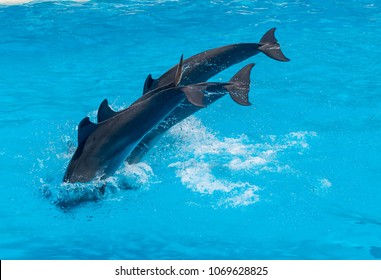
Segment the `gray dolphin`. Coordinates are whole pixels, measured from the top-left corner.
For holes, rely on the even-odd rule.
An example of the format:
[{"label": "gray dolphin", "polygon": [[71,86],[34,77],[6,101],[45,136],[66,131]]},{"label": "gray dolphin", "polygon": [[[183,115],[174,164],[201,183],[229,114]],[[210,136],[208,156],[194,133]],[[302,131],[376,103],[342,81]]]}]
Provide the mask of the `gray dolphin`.
[{"label": "gray dolphin", "polygon": [[[184,71],[182,80],[180,81],[180,85],[188,85],[194,83],[204,82],[227,68],[261,52],[276,60],[285,62],[290,61],[282,52],[279,44],[274,35],[276,28],[272,28],[263,35],[259,43],[242,43],[229,45],[205,51],[195,55],[187,59],[183,62]],[[174,111],[165,119],[152,131],[148,134],[142,140],[127,159],[130,164],[139,162],[141,159],[155,143],[155,139],[174,125],[192,114],[198,110],[194,108],[185,100],[181,106]],[[153,79],[151,75],[148,76],[144,84],[143,92],[143,96],[147,94],[152,94],[155,89],[168,85],[176,74],[177,64],[157,79]],[[214,102],[227,93],[225,93],[216,98],[219,95],[213,95],[213,98],[207,98],[208,105]],[[247,69],[249,76],[252,67]]]},{"label": "gray dolphin", "polygon": [[[263,35],[259,43],[241,43],[229,45],[205,51],[195,55],[189,58],[184,61],[184,67],[183,78],[179,84],[183,86],[198,83],[205,82],[209,79],[227,68],[261,52],[273,59],[285,62],[290,61],[282,52],[279,44],[274,34],[276,28],[272,28]],[[154,89],[168,84],[173,81],[178,68],[177,64],[157,79],[153,79],[151,75],[148,76],[144,84],[143,93],[144,94]]]},{"label": "gray dolphin", "polygon": [[[127,163],[132,164],[139,162],[141,159],[156,142],[162,134],[172,127],[176,124],[198,111],[200,107],[193,106],[189,102],[183,101],[181,105],[177,107],[157,126],[149,132],[143,138],[127,158]],[[229,93],[233,100],[240,105],[247,106],[251,104],[248,99],[248,93],[250,89],[250,73],[255,64],[248,64],[235,74],[230,81],[233,85],[227,85],[215,84],[214,86],[210,86],[205,92],[203,103],[207,106],[213,103],[222,97]],[[207,84],[208,83],[202,83],[198,85]]]},{"label": "gray dolphin", "polygon": [[[204,107],[203,98],[205,92],[210,92],[217,89],[228,91],[232,91],[231,95],[235,96],[238,101],[241,97],[243,104],[247,98],[247,91],[242,93],[240,81],[233,81],[226,83],[203,83],[181,87],[177,86],[164,89],[130,106],[126,109],[119,112],[114,112],[108,105],[107,99],[102,102],[98,111],[98,120],[102,120],[98,124],[92,123],[87,116],[81,121],[78,127],[78,146],[67,168],[63,181],[68,183],[83,182],[88,182],[98,177],[102,179],[112,175],[147,133],[154,128],[174,110],[178,106],[186,99],[194,106]],[[178,80],[174,85],[178,85]]]},{"label": "gray dolphin", "polygon": [[152,129],[180,103],[186,98],[194,105],[199,106],[203,106],[202,100],[204,87],[195,87],[190,88],[188,87],[177,87],[164,90],[141,102],[131,106],[119,113],[97,124],[90,122],[89,118],[85,117],[80,123],[78,127],[78,147],[69,164],[63,180],[70,183],[79,182],[87,182],[97,177],[105,178],[112,175],[148,131]]}]

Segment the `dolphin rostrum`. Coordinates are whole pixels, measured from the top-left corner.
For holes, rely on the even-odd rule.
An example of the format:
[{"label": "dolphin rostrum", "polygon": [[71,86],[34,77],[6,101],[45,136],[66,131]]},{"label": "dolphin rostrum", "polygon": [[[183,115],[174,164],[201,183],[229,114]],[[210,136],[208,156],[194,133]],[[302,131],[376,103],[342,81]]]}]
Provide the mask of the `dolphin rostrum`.
[{"label": "dolphin rostrum", "polygon": [[[83,182],[87,182],[99,177],[102,179],[112,175],[147,133],[154,128],[178,106],[186,99],[194,106],[203,107],[205,106],[203,102],[204,92],[210,92],[217,89],[228,91],[238,100],[241,98],[241,85],[239,81],[232,81],[227,83],[204,83],[181,87],[177,86],[167,88],[158,92],[139,102],[135,103],[122,111],[116,112],[109,108],[107,100],[103,101],[98,111],[98,119],[102,121],[97,124],[90,122],[89,118],[85,117],[80,123],[78,127],[78,146],[67,168],[63,181],[68,183]],[[247,95],[242,97],[243,104],[247,99]]]},{"label": "dolphin rostrum", "polygon": [[[286,57],[285,57],[280,48],[280,46],[274,34],[276,28],[272,28],[263,35],[259,43],[241,43],[229,45],[205,51],[195,55],[189,58],[184,61],[184,68],[183,77],[180,83],[183,86],[198,83],[205,82],[209,79],[227,68],[261,52],[273,59],[285,62],[290,60]],[[179,65],[176,65],[162,75],[157,79],[153,79],[151,75],[148,76],[144,84],[143,93],[144,94],[154,89],[168,84],[173,81]]]}]

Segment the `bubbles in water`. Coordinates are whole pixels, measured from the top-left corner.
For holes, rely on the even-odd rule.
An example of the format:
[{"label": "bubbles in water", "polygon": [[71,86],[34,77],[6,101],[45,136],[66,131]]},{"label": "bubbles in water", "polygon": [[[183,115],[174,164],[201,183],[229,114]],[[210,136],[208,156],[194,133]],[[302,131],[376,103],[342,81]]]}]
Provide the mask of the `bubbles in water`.
[{"label": "bubbles in water", "polygon": [[122,185],[127,186],[130,188],[135,188],[139,187],[144,186],[148,187],[150,183],[154,182],[155,175],[152,169],[146,162],[141,162],[136,164],[130,165],[126,162],[122,168],[121,168],[116,172],[116,176],[113,176],[114,180],[116,177],[121,184]]},{"label": "bubbles in water", "polygon": [[329,188],[333,185],[332,184],[328,179],[325,178],[320,180],[321,186],[323,188]]}]

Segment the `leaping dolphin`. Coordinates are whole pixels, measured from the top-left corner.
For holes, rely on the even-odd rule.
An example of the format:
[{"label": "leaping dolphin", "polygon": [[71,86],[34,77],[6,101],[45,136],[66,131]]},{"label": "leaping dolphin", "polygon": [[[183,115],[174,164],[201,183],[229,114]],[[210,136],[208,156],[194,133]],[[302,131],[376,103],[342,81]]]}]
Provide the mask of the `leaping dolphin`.
[{"label": "leaping dolphin", "polygon": [[[274,34],[276,28],[272,28],[263,35],[259,43],[241,43],[229,45],[205,51],[195,55],[189,58],[184,61],[184,69],[183,78],[179,84],[183,86],[198,83],[205,82],[214,76],[227,68],[261,52],[273,59],[284,62],[291,61],[282,52],[279,44]],[[173,81],[178,65],[175,65],[157,79],[153,79],[151,75],[148,76],[144,84],[143,93],[144,94],[154,89],[168,84]]]},{"label": "leaping dolphin", "polygon": [[[140,161],[141,159],[156,142],[162,134],[181,121],[198,111],[201,107],[192,106],[189,102],[183,101],[181,105],[175,108],[162,122],[149,132],[143,138],[127,158],[127,162],[130,164],[134,164]],[[232,85],[223,86],[218,84],[212,87],[208,87],[207,91],[205,91],[203,103],[207,106],[213,103],[228,93],[234,101],[240,105],[246,106],[251,105],[248,99],[248,95],[250,88],[250,77],[251,71],[255,64],[251,63],[244,67],[233,76],[230,81]]]},{"label": "leaping dolphin", "polygon": [[[170,87],[155,93],[141,101],[130,106],[126,109],[119,112],[114,112],[108,105],[107,99],[103,101],[98,111],[98,119],[102,121],[97,124],[90,122],[89,118],[85,117],[80,123],[78,127],[78,146],[67,168],[63,181],[68,183],[83,182],[88,182],[98,177],[102,179],[112,175],[147,133],[155,127],[186,99],[194,106],[204,107],[203,98],[204,93],[223,88],[231,93],[237,100],[242,99],[243,104],[247,99],[247,91],[242,93],[240,81],[234,81],[227,83],[204,83],[187,86],[181,86]],[[177,81],[174,85],[178,85]]]},{"label": "leaping dolphin", "polygon": [[[263,35],[259,43],[242,43],[229,45],[205,51],[195,55],[189,58],[184,61],[184,69],[183,78],[179,85],[188,85],[194,83],[204,82],[227,68],[261,52],[276,60],[285,62],[290,61],[282,52],[279,44],[274,35],[276,28],[272,28]],[[182,105],[173,112],[142,140],[127,159],[130,164],[138,162],[154,144],[154,140],[171,127],[199,109],[188,106],[191,105],[185,100]],[[152,90],[168,85],[169,82],[173,80],[178,65],[177,64],[157,79],[153,79],[151,75],[148,76],[144,84],[143,95],[148,94],[152,94]],[[209,99],[209,104],[214,103],[217,99]]]},{"label": "leaping dolphin", "polygon": [[196,106],[203,106],[202,99],[203,95],[202,90],[205,88],[199,87],[177,87],[165,90],[135,105],[133,105],[116,115],[109,118],[98,124],[92,123],[87,116],[81,121],[78,127],[78,147],[70,162],[64,177],[64,182],[87,182],[99,176],[102,179],[112,175],[148,131],[152,129],[180,103],[186,98],[191,103]]}]

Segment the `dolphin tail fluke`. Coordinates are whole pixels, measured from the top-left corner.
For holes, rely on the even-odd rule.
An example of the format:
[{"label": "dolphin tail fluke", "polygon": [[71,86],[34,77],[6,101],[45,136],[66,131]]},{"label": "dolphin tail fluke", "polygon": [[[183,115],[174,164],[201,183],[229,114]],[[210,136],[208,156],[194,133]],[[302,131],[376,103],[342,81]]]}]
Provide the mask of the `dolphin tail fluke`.
[{"label": "dolphin tail fluke", "polygon": [[249,64],[244,67],[233,76],[229,82],[230,83],[224,87],[227,89],[232,99],[237,103],[244,106],[248,106],[252,104],[248,101],[248,96],[250,88],[250,77],[251,71],[255,64],[251,63],[252,64]]},{"label": "dolphin tail fluke", "polygon": [[279,61],[286,62],[290,61],[282,52],[280,48],[280,46],[274,34],[276,28],[272,28],[264,34],[259,43],[261,45],[258,49],[266,55],[274,59]]}]

